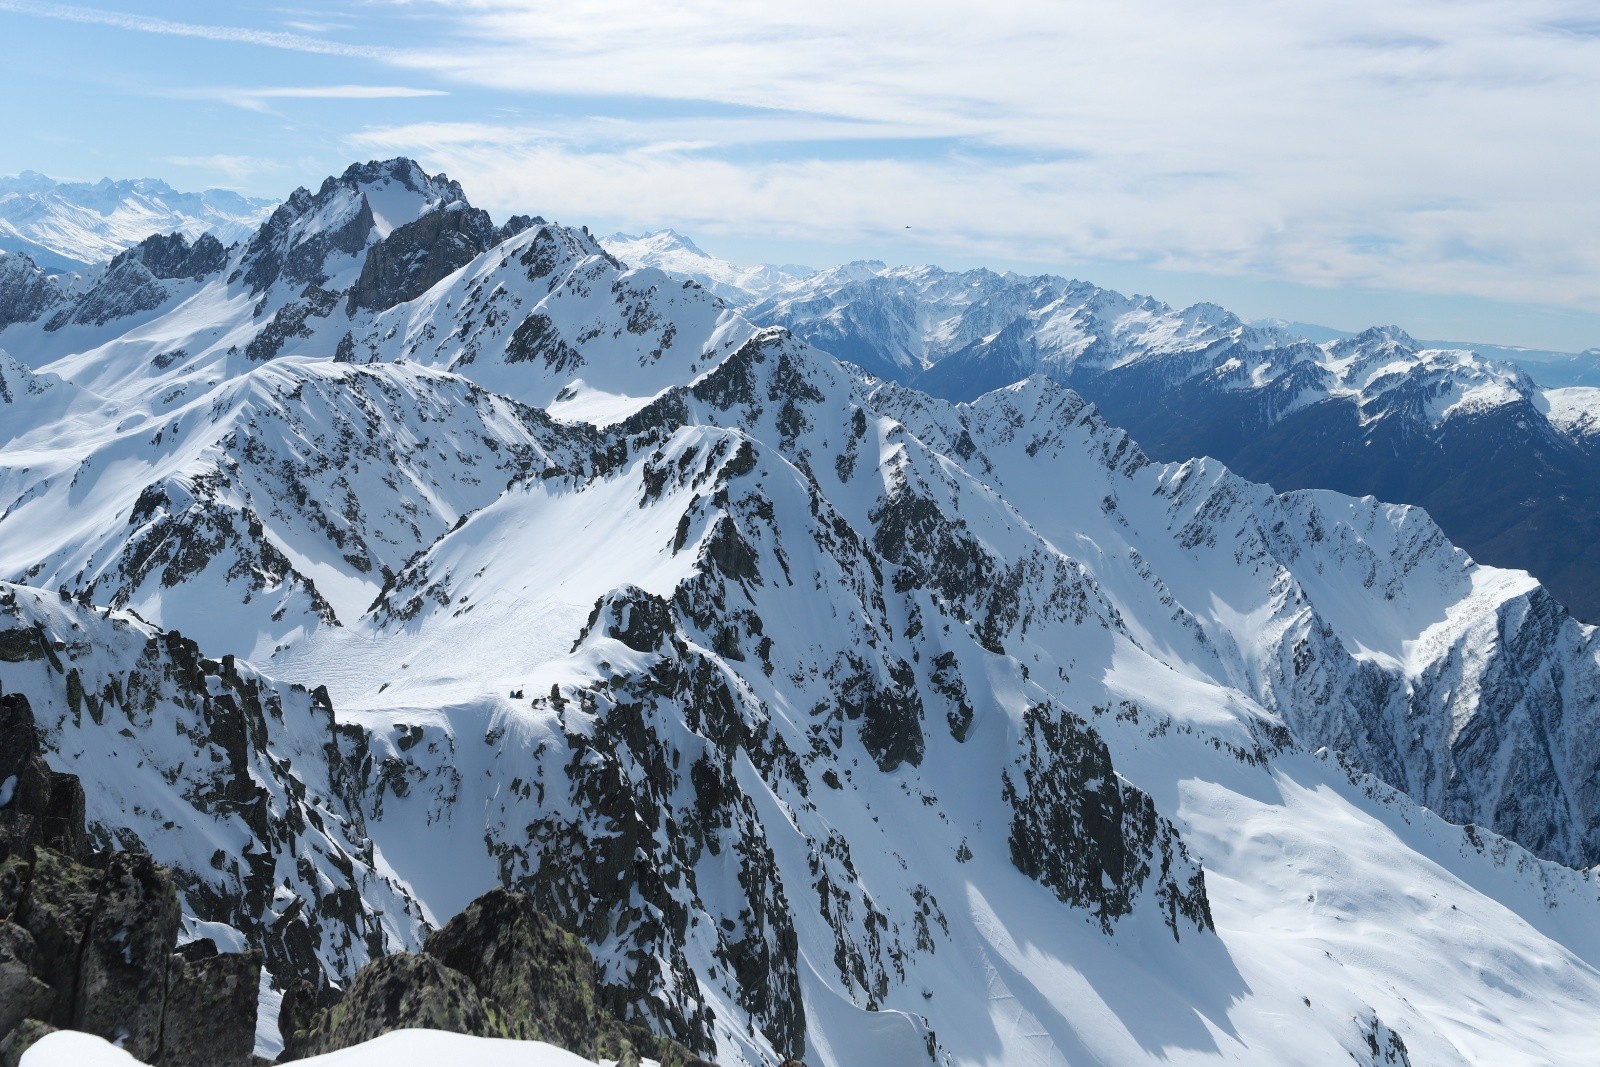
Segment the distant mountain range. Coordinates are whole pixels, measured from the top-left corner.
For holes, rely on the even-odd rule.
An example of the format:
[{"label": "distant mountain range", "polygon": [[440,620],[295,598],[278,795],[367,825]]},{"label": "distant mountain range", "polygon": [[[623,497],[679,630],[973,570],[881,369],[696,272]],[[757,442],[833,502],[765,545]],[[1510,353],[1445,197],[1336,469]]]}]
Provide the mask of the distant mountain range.
[{"label": "distant mountain range", "polygon": [[24,171],[20,175],[0,178],[0,250],[26,253],[37,265],[51,272],[70,272],[101,263],[155,233],[181,233],[192,240],[209,231],[226,245],[249,235],[270,213],[274,202],[244,196],[228,190],[212,189],[199,192],[179,192],[159,179],[103,180],[96,182],[61,182],[33,171]]},{"label": "distant mountain range", "polygon": [[1581,617],[1600,622],[1600,390],[1589,387],[1544,388],[1536,380],[1583,383],[1600,379],[1600,353],[1566,354],[1477,346],[1469,349],[1416,341],[1395,326],[1353,334],[1312,325],[1274,321],[1248,324],[1213,304],[1180,309],[1063,278],[858,262],[810,274],[741,302],[752,321],[783,327],[817,347],[880,376],[954,401],[968,401],[1037,373],[1046,374],[1084,395],[1160,460],[1215,455],[1240,473],[1282,489],[1323,488],[1425,506],[1451,539],[1485,563],[1528,569]]},{"label": "distant mountain range", "polygon": [[[699,248],[690,238],[669,228],[640,235],[616,234],[601,239],[602,245],[625,262],[640,266],[651,266],[693,279],[740,309],[752,308],[784,287],[823,272],[805,266],[764,264],[745,268],[717,258]],[[1600,387],[1600,346],[1576,353],[1469,341],[1423,340],[1416,342],[1421,349],[1471,350],[1486,358],[1518,363],[1541,386],[1552,388],[1576,386]],[[1317,324],[1279,319],[1252,320],[1249,325],[1320,343],[1354,337],[1358,333]],[[871,272],[888,270],[883,262],[863,262],[837,269],[854,268]]]},{"label": "distant mountain range", "polygon": [[[0,704],[40,741],[29,809],[59,820],[52,775],[77,775],[90,844],[143,851],[170,873],[185,933],[262,955],[256,1051],[269,1058],[331,1020],[370,1034],[363,1012],[507,1034],[487,988],[531,997],[544,988],[487,938],[460,943],[448,968],[435,931],[496,885],[516,890],[583,944],[586,984],[552,992],[728,1067],[970,1064],[1580,1063],[1592,1057],[1600,975],[1600,634],[1526,573],[1475,562],[1422,507],[1322,488],[1275,492],[1202,451],[1318,477],[1405,481],[1416,468],[1520,531],[1527,500],[1593,506],[1576,482],[1594,412],[1582,390],[1542,391],[1513,365],[1421,346],[1393,327],[1318,344],[1202,304],[1185,310],[1063,279],[857,264],[788,279],[745,313],[692,278],[626,264],[585,230],[527,214],[495,221],[454,181],[398,159],[363,163],[292,193],[245,239],[152,235],[70,279],[51,276],[20,252],[0,255]],[[75,958],[70,921],[105,928],[93,898],[57,923],[47,890],[65,880],[36,832],[24,913],[56,958]],[[0,979],[14,982],[28,942],[9,931]],[[0,765],[0,829],[18,813]],[[18,906],[8,865],[0,909]]]},{"label": "distant mountain range", "polygon": [[786,285],[814,274],[814,269],[798,265],[763,264],[750,267],[739,267],[713,257],[701,249],[688,237],[669,229],[638,236],[618,232],[600,239],[601,245],[624,262],[641,266],[649,266],[694,279],[710,292],[736,306],[742,307],[768,296]]},{"label": "distant mountain range", "polygon": [[[1469,350],[1485,358],[1515,363],[1528,373],[1539,385],[1548,388],[1581,387],[1600,387],[1600,346],[1577,353],[1465,341],[1422,340],[1417,342],[1419,347],[1430,349]],[[1270,319],[1253,321],[1251,325],[1266,328],[1277,328],[1316,343],[1346,339],[1356,336],[1354,332],[1313,324]]]}]

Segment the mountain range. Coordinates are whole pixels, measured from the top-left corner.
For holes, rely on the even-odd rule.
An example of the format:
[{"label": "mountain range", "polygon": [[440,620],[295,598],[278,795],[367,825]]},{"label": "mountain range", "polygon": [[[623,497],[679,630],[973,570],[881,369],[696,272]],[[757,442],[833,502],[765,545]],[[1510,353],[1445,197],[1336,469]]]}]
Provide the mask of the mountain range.
[{"label": "mountain range", "polygon": [[1205,305],[1180,311],[1076,282],[858,265],[791,278],[744,312],[693,279],[625,262],[587,231],[524,215],[496,223],[447,178],[392,159],[364,164],[289,195],[247,239],[152,235],[76,281],[52,278],[20,254],[0,266],[0,690],[29,700],[53,771],[78,774],[97,843],[143,849],[175,873],[187,930],[264,954],[258,1053],[277,1055],[284,991],[348,986],[363,964],[411,949],[495,885],[520,891],[591,951],[604,1009],[724,1064],[1118,1063],[1567,1063],[1590,1056],[1600,975],[1600,637],[1530,574],[1478,562],[1415,502],[1261,484],[1190,445],[1231,421],[1239,456],[1323,426],[1330,456],[1346,446],[1461,459],[1457,441],[1493,431],[1505,450],[1477,461],[1525,463],[1522,440],[1549,450],[1552,485],[1594,424],[1582,391],[1553,400],[1513,367],[1418,346],[1392,328],[1318,346]]},{"label": "mountain range", "polygon": [[[1447,348],[1415,340],[1395,326],[1350,334],[1297,324],[1247,324],[1223,309],[1206,303],[1182,309],[1067,279],[860,262],[810,274],[776,290],[751,291],[740,304],[752,321],[783,327],[810,344],[879,376],[955,401],[968,401],[1033,374],[1047,374],[1090,400],[1159,460],[1214,455],[1245,476],[1283,490],[1322,488],[1424,506],[1452,540],[1482,562],[1529,570],[1580,618],[1600,621],[1600,471],[1594,447],[1593,419],[1600,406],[1600,378],[1592,355],[1516,363],[1487,356],[1508,350]],[[1548,371],[1572,386],[1545,389],[1534,380]],[[665,261],[637,243],[628,249],[643,262]]]},{"label": "mountain range", "polygon": [[181,233],[192,241],[208,231],[227,244],[248,236],[272,209],[274,203],[223,189],[210,189],[200,192],[179,192],[160,179],[102,180],[93,183],[56,180],[31,170],[0,179],[0,251],[25,253],[39,266],[54,273],[71,273],[103,262],[154,233]]}]

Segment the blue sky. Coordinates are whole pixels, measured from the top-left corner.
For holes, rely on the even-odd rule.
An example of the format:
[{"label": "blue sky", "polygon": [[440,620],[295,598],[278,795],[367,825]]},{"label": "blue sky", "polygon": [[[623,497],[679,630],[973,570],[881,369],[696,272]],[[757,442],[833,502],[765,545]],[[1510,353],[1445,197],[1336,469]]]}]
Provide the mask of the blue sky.
[{"label": "blue sky", "polygon": [[519,209],[606,231],[676,227],[725,259],[826,264],[856,257],[1064,273],[1178,303],[1212,299],[1248,317],[1276,316],[1352,328],[1395,321],[1419,336],[1577,350],[1600,343],[1600,16],[1588,0],[1336,2],[1010,0],[989,6],[933,0],[814,0],[802,6],[687,0],[672,5],[611,0],[336,0],[313,4],[99,3],[0,0],[0,86],[9,101],[0,173],[31,169],[67,178],[160,176],[185,189],[219,185],[275,198],[359,159],[405,154],[461,180],[473,201],[500,215]]}]

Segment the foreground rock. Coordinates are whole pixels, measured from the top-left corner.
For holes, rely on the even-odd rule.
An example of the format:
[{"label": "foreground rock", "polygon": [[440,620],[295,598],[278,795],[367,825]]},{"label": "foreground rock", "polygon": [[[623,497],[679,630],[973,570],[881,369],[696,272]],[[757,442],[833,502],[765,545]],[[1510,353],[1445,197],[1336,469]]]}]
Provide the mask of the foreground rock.
[{"label": "foreground rock", "polygon": [[175,948],[182,916],[171,873],[142,852],[96,852],[87,847],[83,791],[76,777],[51,771],[42,759],[32,708],[21,694],[0,695],[0,1064],[16,1064],[27,1047],[54,1029],[76,1029],[116,1042],[138,1059],[163,1067],[226,1067],[251,1061],[261,963],[258,953],[220,955],[210,940]]},{"label": "foreground rock", "polygon": [[309,986],[288,991],[279,1020],[285,1042],[284,1061],[345,1049],[398,1029],[429,1028],[484,1037],[547,1042],[589,1059],[612,1060],[629,1067],[651,1058],[666,1067],[710,1067],[686,1048],[639,1025],[618,1020],[600,1007],[593,960],[576,936],[539,914],[528,897],[498,888],[481,897],[427,940],[423,953],[395,953],[361,969],[339,1002],[319,1008],[310,1005]]}]

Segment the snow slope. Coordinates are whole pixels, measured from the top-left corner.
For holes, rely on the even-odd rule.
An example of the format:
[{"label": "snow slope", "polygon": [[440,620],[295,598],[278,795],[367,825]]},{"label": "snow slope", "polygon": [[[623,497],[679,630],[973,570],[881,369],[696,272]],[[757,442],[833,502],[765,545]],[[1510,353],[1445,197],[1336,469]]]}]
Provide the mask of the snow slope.
[{"label": "snow slope", "polygon": [[[373,834],[425,897],[451,910],[496,874],[575,914],[614,978],[640,956],[673,959],[656,924],[614,932],[614,914],[709,914],[711,932],[793,911],[809,1049],[826,1063],[863,1040],[861,1003],[906,1014],[884,1055],[909,1056],[929,1029],[954,1061],[1086,1055],[1133,1063],[1169,1029],[1205,1058],[1314,1063],[1363,1041],[1360,1022],[1273,1036],[1266,1021],[1308,995],[1345,1021],[1395,1013],[1427,994],[1434,971],[1403,968],[1416,943],[1353,979],[1321,950],[1249,959],[1251,900],[1209,894],[1224,952],[1161,930],[1159,891],[1121,922],[1097,890],[1077,899],[1094,918],[1040,944],[1057,898],[1019,875],[991,826],[1009,824],[1002,783],[1027,757],[1030,707],[1076,708],[1105,740],[1114,767],[1157,800],[1208,873],[1214,861],[1189,840],[1190,824],[1214,835],[1248,799],[1293,825],[1273,791],[1324,798],[1306,827],[1274,831],[1292,854],[1314,847],[1353,802],[1386,831],[1368,855],[1343,852],[1322,862],[1373,879],[1369,867],[1405,873],[1375,893],[1385,915],[1418,876],[1406,827],[1420,819],[1440,838],[1427,846],[1469,874],[1429,873],[1425,890],[1461,907],[1544,917],[1548,877],[1578,914],[1594,905],[1590,880],[1498,845],[1495,859],[1391,790],[1378,806],[1336,765],[1293,763],[1294,735],[1342,742],[1354,761],[1405,748],[1407,768],[1453,767],[1448,783],[1481,807],[1457,817],[1494,819],[1493,782],[1546,727],[1503,741],[1499,722],[1460,731],[1489,741],[1490,755],[1445,740],[1477,711],[1449,695],[1489,690],[1482,661],[1442,685],[1434,675],[1477,643],[1480,618],[1524,614],[1537,589],[1524,577],[1474,569],[1419,512],[1318,494],[1280,498],[1207,465],[1154,466],[1069,393],[1041,380],[963,412],[850,377],[771,338],[632,420],[642,438],[610,479],[581,488],[540,482],[511,491],[417,559],[374,610],[369,636],[325,633],[279,655],[279,670],[328,678],[344,713],[395,744],[406,795],[386,795]],[[620,851],[589,812],[619,804],[647,829],[622,835],[676,890],[643,880],[618,901],[603,857]],[[722,848],[743,857],[734,872],[707,863],[691,811],[734,784],[765,817],[760,831],[731,813]],[[1521,1047],[1430,1016],[1406,1030],[1411,1048],[1461,1062]],[[1197,1007],[1211,1024],[1185,1028],[1200,981],[1179,978],[1169,1001],[1114,997],[1193,970],[1250,973],[1229,999]],[[705,975],[741,949],[721,936],[683,946],[685,970]],[[717,1019],[772,1004],[700,978]],[[1594,981],[1587,962],[1544,995],[1578,1013]],[[1311,970],[1303,989],[1245,996],[1288,962]],[[1274,954],[1342,920],[1295,912]],[[989,974],[1003,958],[988,1007],[976,1011],[955,975]],[[1591,950],[1586,940],[1540,949],[1549,934],[1529,927],[1510,957]],[[858,471],[814,462],[823,442],[855,439]],[[938,501],[921,543],[892,543],[920,508],[909,500]],[[733,766],[678,776],[730,742]],[[1584,697],[1570,737],[1593,736],[1593,698]],[[1506,864],[1521,870],[1481,902],[1465,884],[1500,883]],[[1090,989],[1112,1023],[1079,1014]],[[752,899],[772,868],[785,894]],[[768,1015],[768,1040],[791,1032],[792,1020]],[[1256,852],[1226,877],[1254,882]],[[486,852],[470,861],[458,847],[483,835]],[[812,912],[794,886],[810,884],[823,908]],[[559,864],[528,840],[562,843]],[[1018,956],[1019,921],[1036,949]],[[449,672],[413,673],[449,656]],[[1595,663],[1590,645],[1566,663]],[[1486,1004],[1510,1010],[1490,984]],[[893,697],[918,692],[912,713]]]},{"label": "snow slope", "polygon": [[1542,397],[1549,421],[1567,436],[1591,446],[1600,433],[1600,388],[1586,387],[1569,387],[1543,390]]}]

